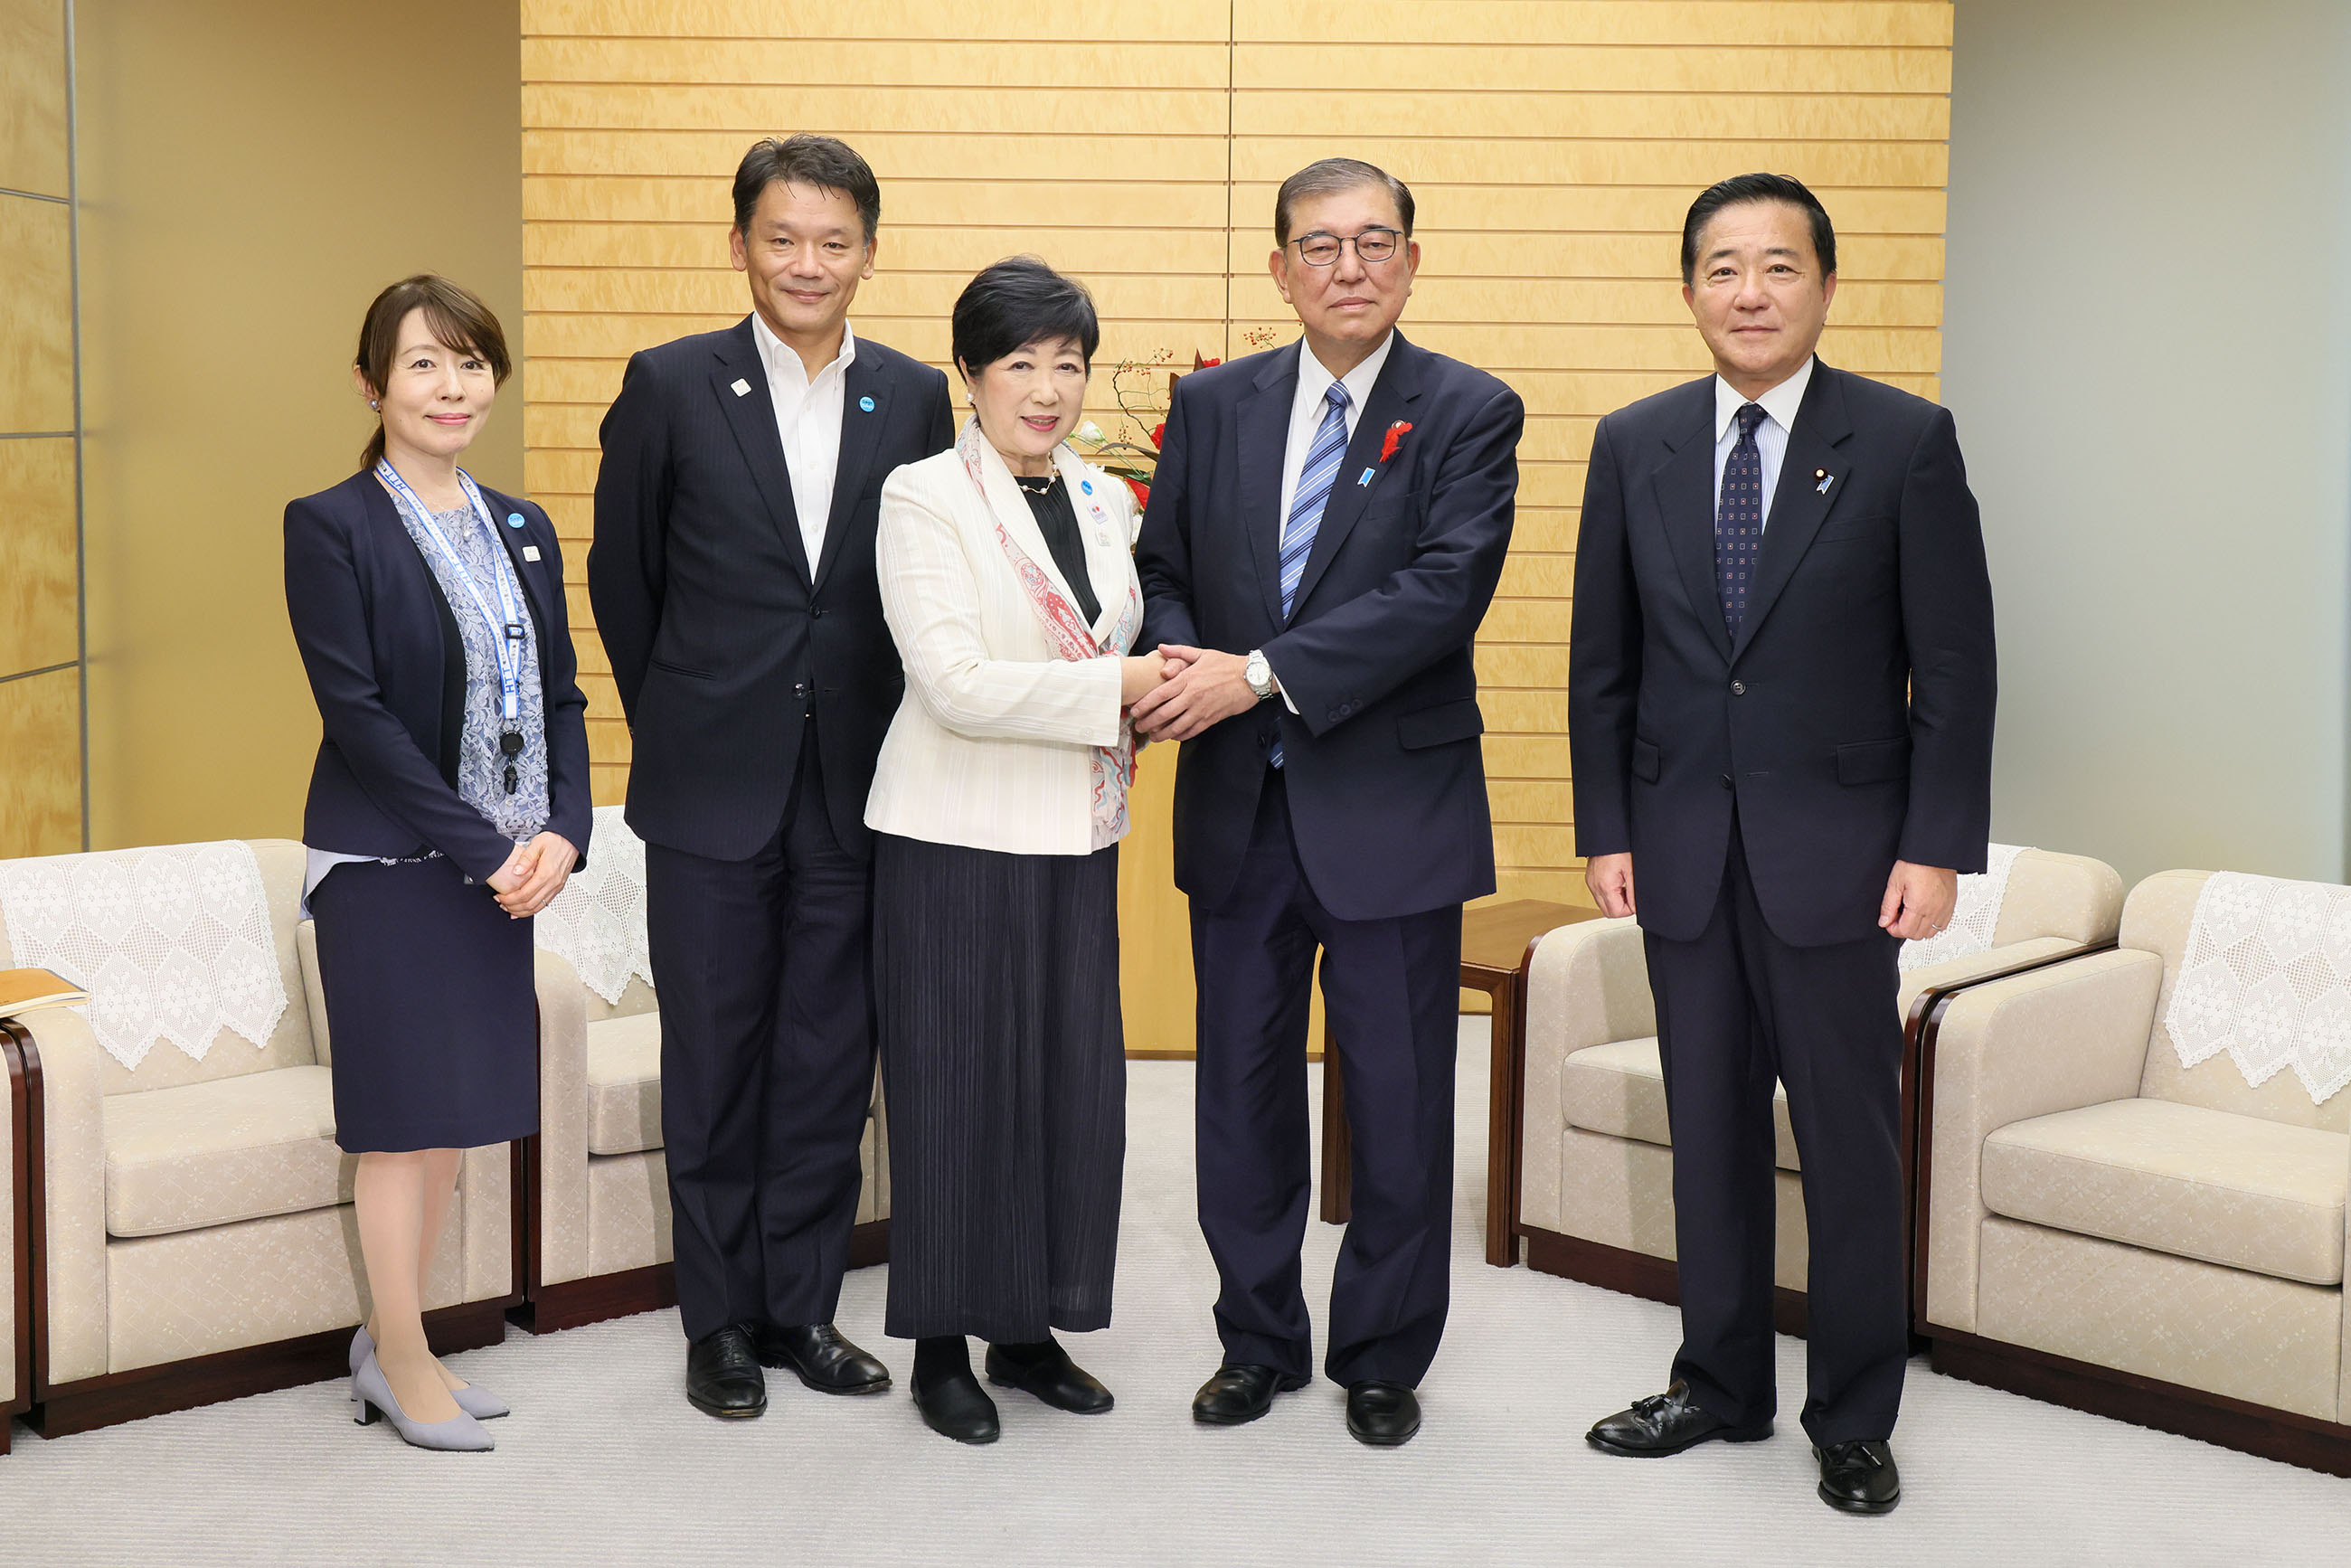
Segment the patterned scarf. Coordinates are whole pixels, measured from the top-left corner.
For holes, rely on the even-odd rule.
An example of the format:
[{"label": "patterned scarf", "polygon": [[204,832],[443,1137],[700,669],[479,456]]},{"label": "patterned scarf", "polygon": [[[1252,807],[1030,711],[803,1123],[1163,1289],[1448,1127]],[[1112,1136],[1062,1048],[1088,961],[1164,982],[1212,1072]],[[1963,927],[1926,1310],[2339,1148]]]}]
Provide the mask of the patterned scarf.
[{"label": "patterned scarf", "polygon": [[[985,476],[985,444],[977,418],[967,419],[956,441],[956,451],[989,513],[998,542],[1045,630],[1058,658],[1075,662],[1124,652],[1139,626],[1142,605],[1131,582],[1119,614],[1108,636],[1098,643],[1080,612],[1010,536],[988,491]],[[1092,847],[1098,850],[1118,841],[1128,830],[1126,798],[1133,780],[1134,749],[1131,722],[1122,712],[1118,741],[1113,746],[1094,748],[1092,762]],[[1096,522],[1106,527],[1109,521],[1100,501],[1093,497],[1091,481],[1080,486]]]}]

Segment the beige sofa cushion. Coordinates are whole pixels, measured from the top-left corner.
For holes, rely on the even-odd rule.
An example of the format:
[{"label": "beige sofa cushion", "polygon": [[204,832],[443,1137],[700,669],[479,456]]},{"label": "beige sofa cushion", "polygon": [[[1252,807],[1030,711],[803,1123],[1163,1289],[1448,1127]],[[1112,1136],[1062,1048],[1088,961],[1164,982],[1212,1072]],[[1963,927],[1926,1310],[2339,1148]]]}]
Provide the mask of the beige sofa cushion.
[{"label": "beige sofa cushion", "polygon": [[603,1019],[587,1023],[587,1075],[590,1103],[589,1152],[596,1156],[632,1154],[663,1147],[660,1070],[661,1044],[659,1013],[647,1012]]},{"label": "beige sofa cushion", "polygon": [[2351,1137],[2165,1100],[2125,1098],[2002,1126],[1986,1140],[1981,1162],[1984,1204],[1994,1215],[2314,1285],[2343,1281],[2346,1189],[2351,1186]]},{"label": "beige sofa cushion", "polygon": [[[1667,1111],[1657,1040],[1653,1037],[1599,1044],[1570,1054],[1562,1067],[1561,1097],[1568,1126],[1670,1147]],[[1775,1164],[1783,1170],[1800,1169],[1784,1088],[1775,1083],[1773,1107]]]},{"label": "beige sofa cushion", "polygon": [[346,1163],[335,1141],[330,1068],[305,1064],[168,1088],[105,1096],[103,1101],[107,1229],[115,1238],[148,1237],[333,1207],[351,1199]]}]

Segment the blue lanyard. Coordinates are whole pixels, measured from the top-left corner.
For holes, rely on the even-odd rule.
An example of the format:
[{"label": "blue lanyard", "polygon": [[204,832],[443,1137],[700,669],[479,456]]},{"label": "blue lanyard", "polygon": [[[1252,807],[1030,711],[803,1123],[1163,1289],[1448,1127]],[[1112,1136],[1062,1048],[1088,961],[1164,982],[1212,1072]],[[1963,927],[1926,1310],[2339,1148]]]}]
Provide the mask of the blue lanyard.
[{"label": "blue lanyard", "polygon": [[445,537],[431,512],[387,461],[380,459],[374,473],[415,514],[490,627],[500,686],[503,719],[509,725],[518,722],[524,626],[517,603],[519,591],[477,486],[461,468],[456,474],[472,510],[488,534],[498,558],[494,580],[500,612],[495,614],[466,565]]}]

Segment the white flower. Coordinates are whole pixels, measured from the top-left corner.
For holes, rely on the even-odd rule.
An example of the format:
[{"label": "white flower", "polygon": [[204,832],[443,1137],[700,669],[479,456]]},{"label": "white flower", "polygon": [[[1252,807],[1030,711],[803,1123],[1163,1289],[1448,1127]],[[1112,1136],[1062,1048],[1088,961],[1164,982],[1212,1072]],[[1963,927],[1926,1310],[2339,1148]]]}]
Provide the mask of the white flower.
[{"label": "white flower", "polygon": [[1092,444],[1102,444],[1107,440],[1099,424],[1089,419],[1081,424],[1074,433],[1078,440]]}]

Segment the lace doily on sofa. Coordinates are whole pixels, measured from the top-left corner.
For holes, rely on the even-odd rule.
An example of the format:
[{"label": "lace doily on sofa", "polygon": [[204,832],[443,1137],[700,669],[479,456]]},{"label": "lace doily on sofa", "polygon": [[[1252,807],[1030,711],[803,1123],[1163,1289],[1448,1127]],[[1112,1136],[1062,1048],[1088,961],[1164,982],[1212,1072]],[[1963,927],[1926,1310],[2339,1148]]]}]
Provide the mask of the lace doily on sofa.
[{"label": "lace doily on sofa", "polygon": [[136,1069],[159,1040],[167,1040],[193,1060],[201,1061],[224,1028],[261,1047],[268,1040],[287,1006],[260,871],[250,844],[223,841],[0,862],[0,904],[17,964],[50,969],[92,996],[85,1009],[97,1043],[127,1069]]},{"label": "lace doily on sofa", "polygon": [[608,1003],[617,1003],[634,975],[652,982],[645,911],[645,847],[623,821],[623,807],[607,806],[594,810],[588,867],[571,876],[558,897],[534,919],[536,945],[569,961],[585,984]]},{"label": "lace doily on sofa", "polygon": [[1986,873],[1959,876],[1954,915],[1944,931],[1935,937],[1904,942],[1899,957],[1900,969],[1907,971],[1987,951],[1992,946],[2010,877],[2016,860],[2026,846],[1990,844]]},{"label": "lace doily on sofa", "polygon": [[2257,1086],[2289,1066],[2314,1103],[2324,1103],[2351,1082],[2351,887],[2220,872],[2208,878],[2195,905],[2184,957],[2164,1020],[2182,1065],[2191,1068],[2225,1050],[2249,1084]]}]

